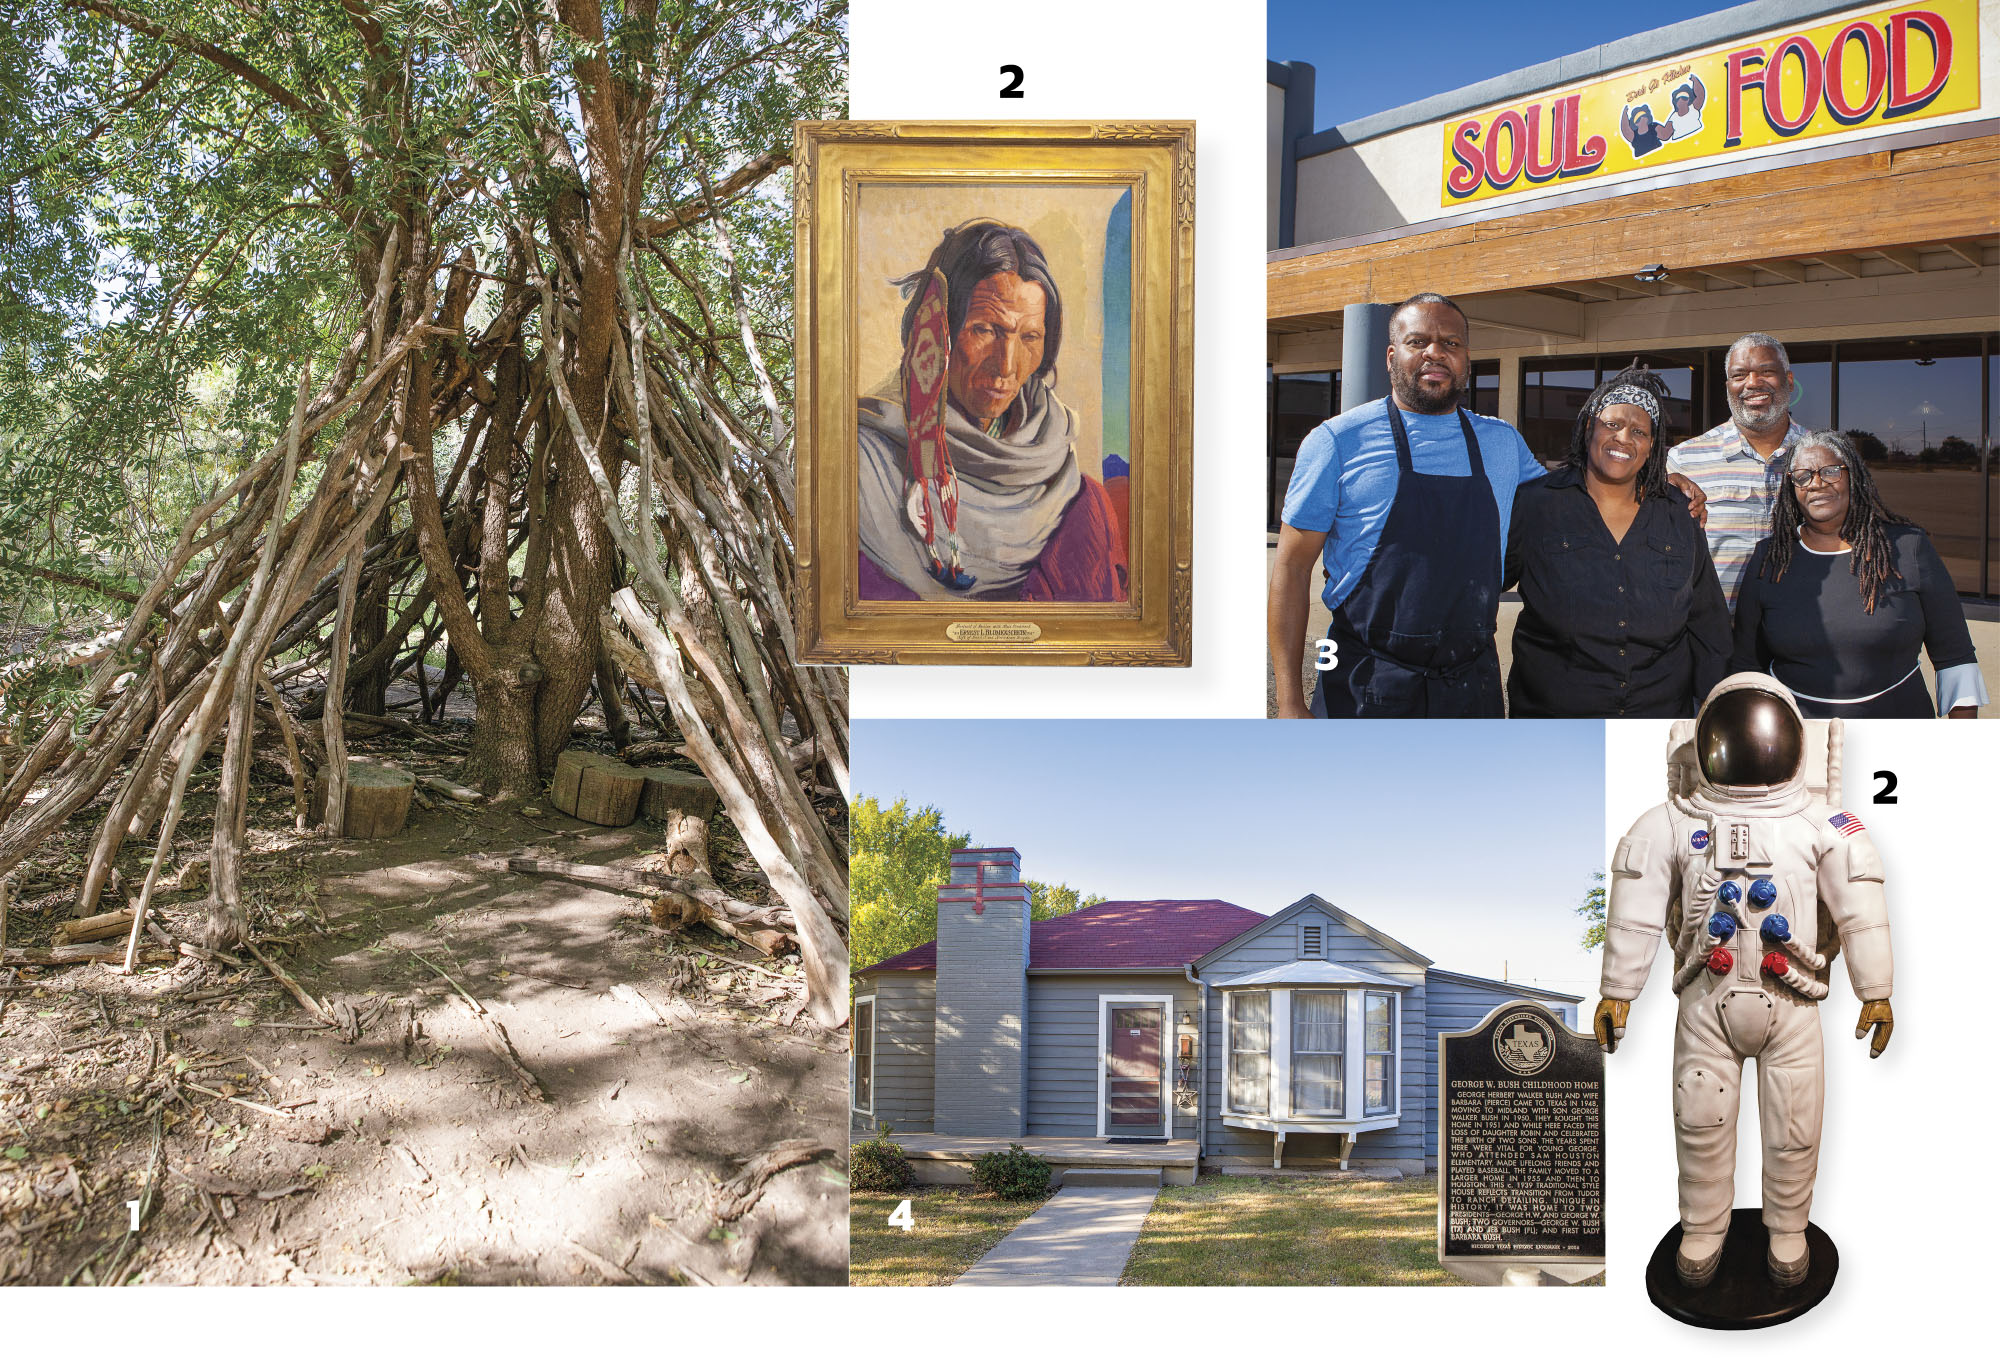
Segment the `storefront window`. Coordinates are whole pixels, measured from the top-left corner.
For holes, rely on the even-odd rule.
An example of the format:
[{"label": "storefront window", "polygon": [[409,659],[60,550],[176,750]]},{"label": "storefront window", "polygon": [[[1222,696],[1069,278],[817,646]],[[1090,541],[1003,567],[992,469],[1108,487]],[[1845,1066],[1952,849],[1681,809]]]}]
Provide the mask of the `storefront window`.
[{"label": "storefront window", "polygon": [[1961,592],[1980,593],[1982,563],[1994,553],[1981,523],[1982,355],[1978,337],[1848,342],[1840,346],[1838,424],[1853,440],[1868,463],[1887,508],[1925,528]]},{"label": "storefront window", "polygon": [[1473,412],[1492,417],[1498,417],[1500,412],[1500,398],[1499,387],[1500,363],[1496,360],[1474,362],[1471,376],[1471,407]]},{"label": "storefront window", "polygon": [[1598,381],[1595,357],[1523,360],[1520,430],[1532,453],[1547,467],[1561,464],[1578,414]]},{"label": "storefront window", "polygon": [[1829,343],[1789,345],[1787,349],[1795,382],[1795,396],[1792,412],[1793,419],[1808,429],[1819,430],[1832,426],[1835,400],[1833,389],[1833,348]]},{"label": "storefront window", "polygon": [[1270,382],[1270,430],[1267,479],[1267,526],[1277,528],[1299,445],[1311,430],[1339,411],[1339,371],[1272,375]]}]

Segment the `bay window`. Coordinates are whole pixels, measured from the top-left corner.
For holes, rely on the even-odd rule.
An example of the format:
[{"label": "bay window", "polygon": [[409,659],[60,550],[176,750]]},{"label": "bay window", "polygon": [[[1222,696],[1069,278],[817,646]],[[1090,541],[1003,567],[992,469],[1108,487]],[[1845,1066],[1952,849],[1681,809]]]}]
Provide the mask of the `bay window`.
[{"label": "bay window", "polygon": [[1395,1002],[1392,994],[1371,992],[1366,994],[1365,1033],[1364,1111],[1368,1115],[1386,1114],[1395,1110]]},{"label": "bay window", "polygon": [[1400,1105],[1397,1076],[1401,1066],[1395,989],[1370,989],[1365,981],[1336,988],[1325,984],[1273,985],[1267,979],[1235,988],[1222,983],[1222,1058],[1224,1062],[1224,1115],[1258,1127],[1321,1130],[1385,1119],[1392,1126]]},{"label": "bay window", "polygon": [[1298,1115],[1341,1115],[1344,1110],[1345,991],[1335,990],[1295,990],[1291,992],[1292,1025],[1291,1040],[1292,1112]]},{"label": "bay window", "polygon": [[1271,1026],[1269,992],[1232,994],[1228,996],[1228,1111],[1255,1114],[1267,1113],[1269,1105]]}]

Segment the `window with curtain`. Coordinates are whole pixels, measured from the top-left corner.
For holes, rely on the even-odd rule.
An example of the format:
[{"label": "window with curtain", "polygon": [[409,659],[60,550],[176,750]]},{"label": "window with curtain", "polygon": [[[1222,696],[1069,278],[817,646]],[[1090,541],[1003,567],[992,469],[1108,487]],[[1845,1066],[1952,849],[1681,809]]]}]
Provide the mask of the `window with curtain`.
[{"label": "window with curtain", "polygon": [[1364,1112],[1369,1115],[1389,1113],[1395,1109],[1395,1007],[1393,994],[1369,992],[1365,995],[1364,1088]]},{"label": "window with curtain", "polygon": [[1341,1115],[1344,1110],[1344,1078],[1345,992],[1337,990],[1294,990],[1291,997],[1291,1065],[1292,1111],[1295,1115]]},{"label": "window with curtain", "polygon": [[875,1000],[870,997],[857,1000],[853,1015],[853,1040],[851,1046],[853,1106],[858,1111],[872,1114],[872,1090]]},{"label": "window with curtain", "polygon": [[1229,1111],[1252,1115],[1264,1115],[1269,1113],[1270,1027],[1270,996],[1268,992],[1228,994],[1229,1057],[1227,1094]]}]

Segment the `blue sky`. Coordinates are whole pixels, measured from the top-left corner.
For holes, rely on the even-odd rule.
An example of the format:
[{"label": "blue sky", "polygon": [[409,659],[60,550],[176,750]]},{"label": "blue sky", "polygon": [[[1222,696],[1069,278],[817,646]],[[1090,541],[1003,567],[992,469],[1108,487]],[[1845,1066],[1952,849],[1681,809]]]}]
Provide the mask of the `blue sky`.
[{"label": "blue sky", "polygon": [[1350,0],[1268,0],[1267,56],[1280,63],[1299,59],[1315,65],[1316,130],[1432,96],[1534,64],[1729,7],[1711,0],[1656,0],[1638,7],[1564,0],[1521,6],[1448,0],[1418,8],[1387,4],[1357,4]]},{"label": "blue sky", "polygon": [[1603,853],[1603,724],[1562,722],[1277,724],[1256,720],[946,722],[855,720],[852,752],[856,793],[938,806],[952,831],[972,833],[975,844],[1018,847],[1025,876],[1112,898],[1221,898],[1270,914],[1308,893],[1319,894],[1449,969],[1537,984],[1594,998],[1597,957],[1578,948],[1583,921],[1573,913]]}]

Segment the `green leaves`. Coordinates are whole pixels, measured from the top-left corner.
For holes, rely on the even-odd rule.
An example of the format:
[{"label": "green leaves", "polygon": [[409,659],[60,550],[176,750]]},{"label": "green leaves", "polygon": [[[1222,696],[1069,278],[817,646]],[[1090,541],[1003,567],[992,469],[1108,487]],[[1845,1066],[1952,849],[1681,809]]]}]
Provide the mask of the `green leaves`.
[{"label": "green leaves", "polygon": [[1597,949],[1603,944],[1605,937],[1605,924],[1607,909],[1604,871],[1595,871],[1590,877],[1593,882],[1582,901],[1573,911],[1587,919],[1587,925],[1581,939],[1582,947],[1587,950]]},{"label": "green leaves", "polygon": [[[950,854],[971,844],[970,834],[948,832],[942,812],[929,804],[913,810],[905,797],[885,809],[874,797],[858,795],[850,807],[851,851],[850,855],[851,963],[859,970],[931,940],[936,936],[936,892],[950,877]],[[1031,920],[1046,920],[1104,900],[1066,885],[1029,880]]]}]

